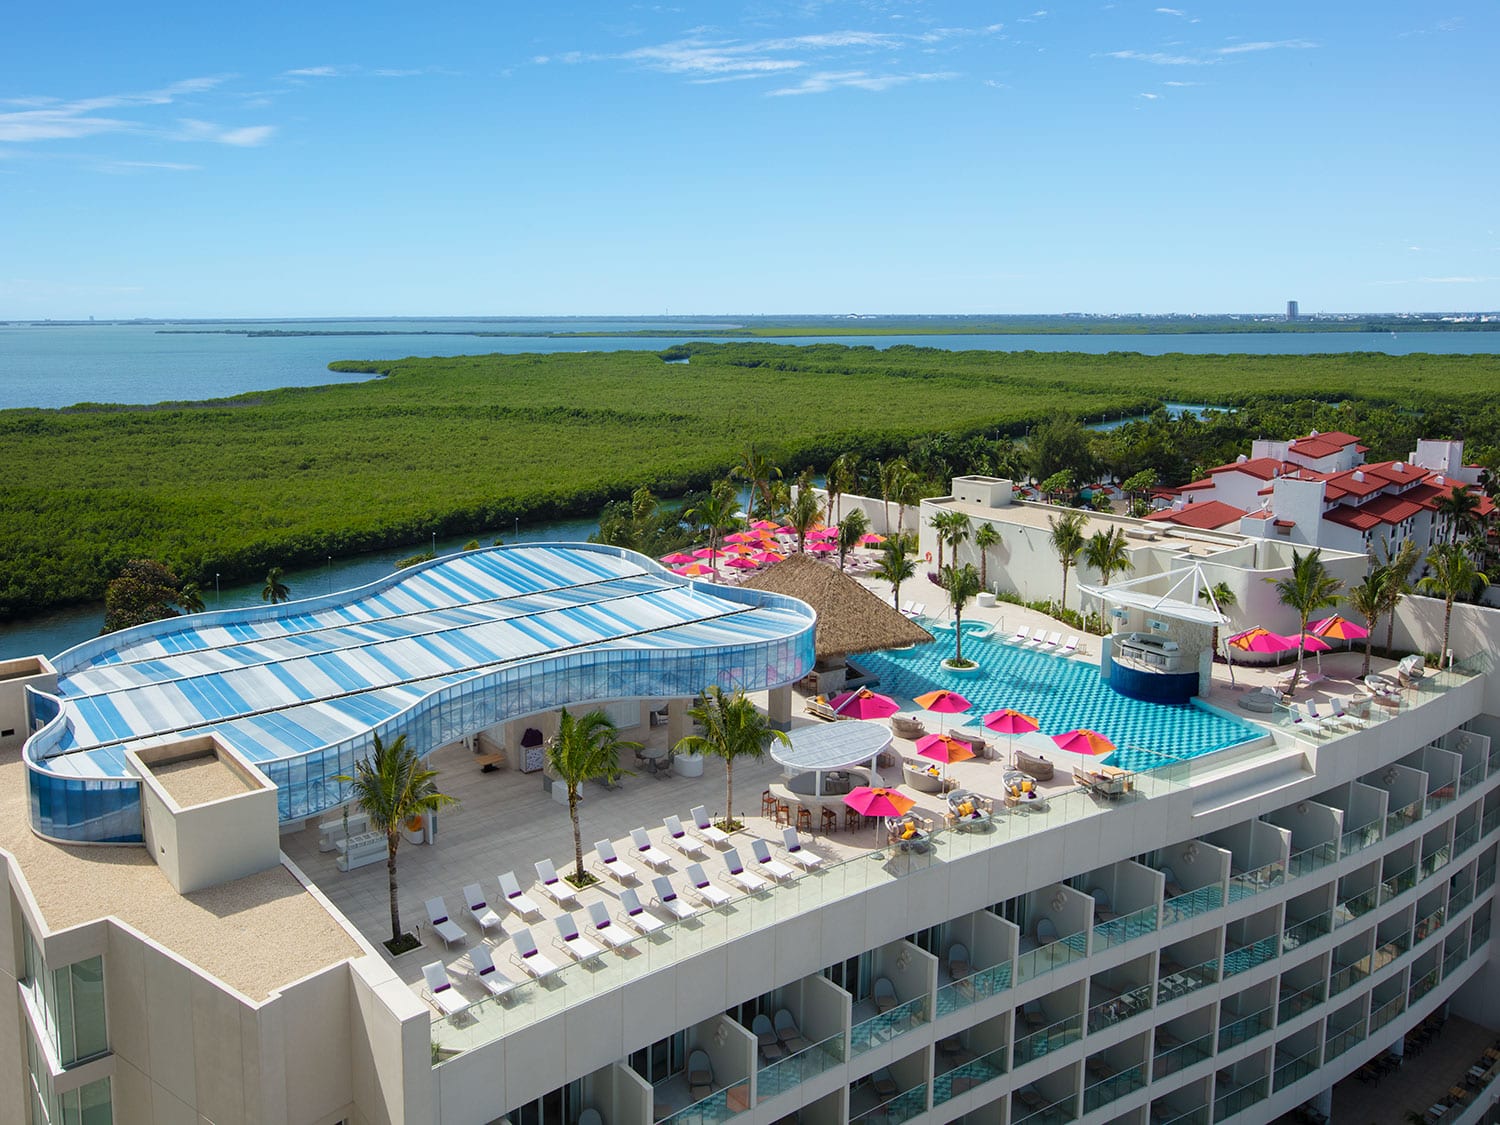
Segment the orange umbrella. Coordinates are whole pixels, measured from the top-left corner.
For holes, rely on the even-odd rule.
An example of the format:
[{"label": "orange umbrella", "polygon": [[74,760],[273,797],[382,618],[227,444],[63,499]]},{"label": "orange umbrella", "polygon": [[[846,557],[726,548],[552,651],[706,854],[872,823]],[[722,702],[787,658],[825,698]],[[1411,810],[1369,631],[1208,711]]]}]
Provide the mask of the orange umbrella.
[{"label": "orange umbrella", "polygon": [[915,697],[914,702],[923,709],[941,714],[958,713],[969,709],[972,704],[968,699],[956,692],[945,689],[939,689]]},{"label": "orange umbrella", "polygon": [[[881,787],[859,786],[844,797],[844,803],[862,816],[874,818],[902,816],[914,806],[915,801],[897,790]],[[879,828],[877,823],[877,842]]]},{"label": "orange umbrella", "polygon": [[691,565],[675,569],[675,573],[683,576],[694,577],[701,577],[715,574],[714,568],[701,563],[694,563]]},{"label": "orange umbrella", "polygon": [[942,776],[946,779],[946,764],[968,760],[976,756],[968,743],[942,733],[925,735],[915,743],[918,755],[942,763],[943,767]]},{"label": "orange umbrella", "polygon": [[1066,733],[1052,736],[1054,743],[1063,750],[1084,755],[1099,756],[1107,754],[1115,749],[1115,745],[1105,736],[1091,729],[1081,728]]}]

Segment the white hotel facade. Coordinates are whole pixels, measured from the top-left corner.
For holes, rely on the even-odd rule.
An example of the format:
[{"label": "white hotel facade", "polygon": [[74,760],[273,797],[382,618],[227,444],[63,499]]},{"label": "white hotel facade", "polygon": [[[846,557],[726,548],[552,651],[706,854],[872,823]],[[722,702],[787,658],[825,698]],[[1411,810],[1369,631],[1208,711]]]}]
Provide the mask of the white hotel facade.
[{"label": "white hotel facade", "polygon": [[[469,1003],[458,1016],[438,1016],[410,963],[451,956],[427,927],[424,950],[392,962],[324,867],[315,878],[288,854],[327,809],[328,791],[309,786],[290,807],[280,758],[255,761],[246,730],[265,731],[263,707],[222,722],[160,712],[165,625],[118,637],[81,659],[11,661],[0,684],[0,800],[8,802],[0,836],[9,881],[0,919],[0,1119],[37,1122],[485,1123],[573,1125],[590,1110],[606,1125],[1055,1123],[1268,1121],[1326,1092],[1440,1008],[1500,1027],[1492,923],[1500,812],[1500,678],[1486,658],[1500,643],[1495,611],[1455,607],[1459,668],[1429,674],[1349,728],[1312,737],[1271,715],[1244,744],[1136,777],[1134,791],[1114,803],[1059,785],[1045,809],[996,816],[991,832],[938,831],[926,852],[851,849],[813,838],[821,867],[584,962],[524,984],[499,941],[494,959],[519,982],[502,999],[483,998],[456,958],[447,964]],[[739,650],[735,670],[785,718],[789,685],[807,670],[810,620],[793,606],[684,585],[634,556],[485,552],[528,561],[527,574],[601,564],[609,574],[502,591],[516,573],[497,563],[486,596],[456,594],[468,615],[530,598],[527,620],[582,602],[579,590],[614,583],[618,612],[677,614],[595,645],[573,638],[569,669],[546,668],[565,693],[487,713],[458,676],[383,686],[411,690],[387,717],[343,718],[389,732],[418,714],[423,736],[442,746],[490,728],[510,735],[559,704],[669,698],[674,737],[690,687],[631,682],[618,652],[666,654],[673,629],[697,656],[755,639],[757,664]],[[304,642],[342,611],[333,600],[193,619],[202,658],[233,688],[235,645]],[[630,778],[623,794],[592,795],[587,840],[685,810],[677,782]],[[532,826],[495,816],[486,876],[542,858]],[[404,910],[440,893],[453,905],[469,871],[424,885],[412,847],[402,849]],[[788,1012],[804,1042],[775,1062],[759,1053],[753,1017]],[[1435,650],[1433,605],[1417,598],[1402,609],[1397,642]],[[393,605],[355,626],[376,633],[453,607]],[[1500,1084],[1486,1085],[1444,1121],[1493,1121]],[[285,713],[304,731],[333,720],[329,694]],[[433,563],[427,578],[451,590],[475,578],[461,558]],[[693,1099],[685,1072],[695,1051],[709,1059],[712,1093]],[[591,682],[574,659],[583,650],[608,653],[609,680]],[[71,816],[76,787],[128,789]],[[112,714],[80,702],[140,691]],[[111,726],[154,714],[157,731]],[[875,1003],[876,981],[892,985],[895,1005]],[[411,591],[394,582],[380,596],[397,602]],[[378,919],[385,879],[370,880]],[[116,843],[84,842],[96,824]],[[38,694],[64,703],[38,714]],[[470,947],[486,938],[464,918]]]}]

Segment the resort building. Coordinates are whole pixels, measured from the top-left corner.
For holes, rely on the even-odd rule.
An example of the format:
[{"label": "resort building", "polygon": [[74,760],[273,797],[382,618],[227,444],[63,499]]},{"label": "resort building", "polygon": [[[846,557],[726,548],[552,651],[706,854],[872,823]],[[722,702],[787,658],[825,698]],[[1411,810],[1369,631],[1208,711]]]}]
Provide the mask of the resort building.
[{"label": "resort building", "polygon": [[[1326,722],[1236,706],[1247,694],[1211,670],[1194,702],[1167,706],[1118,693],[1100,672],[1106,652],[1003,641],[999,605],[977,607],[964,646],[979,670],[946,682],[937,662],[953,628],[929,621],[939,643],[859,657],[907,710],[886,720],[821,723],[795,709],[792,687],[814,668],[816,619],[805,603],[772,592],[686,581],[643,558],[607,547],[535,545],[447,556],[345,595],[163,621],[3,666],[0,682],[0,849],[8,877],[0,965],[7,976],[0,1117],[20,1122],[226,1122],[612,1125],[1268,1122],[1300,1107],[1341,1120],[1354,1073],[1390,1070],[1417,1029],[1500,1027],[1491,932],[1500,812],[1500,679],[1483,656],[1500,644],[1495,611],[1454,607],[1455,668],[1403,675],[1381,660],[1389,687],[1334,708]],[[461,807],[405,826],[398,861],[400,911],[423,948],[392,959],[385,856],[340,781],[377,735],[408,737]],[[1125,631],[1148,631],[1155,611],[1187,648],[1209,617],[1169,591],[1195,565],[1242,569],[1257,584],[1284,564],[1279,543],[1152,528],[1137,540],[1160,582],[1158,611],[1096,586]],[[567,887],[575,850],[566,803],[536,754],[561,709],[604,708],[640,747],[626,777],[586,787],[579,817],[590,887]],[[817,777],[810,792],[771,760],[736,763],[730,831],[723,766],[670,751],[689,730],[688,700],[709,684],[750,692],[791,735],[777,757]],[[1448,1051],[1410,1064],[1445,1075],[1443,1122],[1492,1121],[1500,1091],[1486,1038],[1471,1057]],[[1026,553],[1031,516],[983,481],[944,501],[999,519],[1011,556],[990,561],[1007,585],[1035,564],[1039,587],[1061,576]],[[840,787],[899,775],[917,804],[889,824],[845,809]],[[1397,645],[1432,650],[1443,607],[1414,597],[1398,611]],[[970,748],[933,775],[912,741],[926,721]],[[1105,766],[1045,736],[1089,726],[1115,743]],[[917,695],[947,686],[973,698],[973,715],[916,714]],[[1034,713],[1040,730],[997,734],[977,727],[990,706]],[[1326,684],[1340,684],[1361,653],[1325,655]]]}]

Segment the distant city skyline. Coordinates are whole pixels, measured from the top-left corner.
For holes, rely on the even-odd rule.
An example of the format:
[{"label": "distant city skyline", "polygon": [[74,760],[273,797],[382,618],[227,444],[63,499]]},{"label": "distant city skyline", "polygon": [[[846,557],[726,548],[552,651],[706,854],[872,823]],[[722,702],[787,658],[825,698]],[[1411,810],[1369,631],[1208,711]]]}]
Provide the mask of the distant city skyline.
[{"label": "distant city skyline", "polygon": [[344,20],[317,6],[289,6],[252,21],[220,8],[165,1],[148,14],[112,5],[26,6],[10,14],[8,59],[0,85],[0,320],[166,318],[885,314],[1281,314],[1294,293],[1302,320],[1326,313],[1500,310],[1500,237],[1493,205],[1500,160],[1480,124],[1500,93],[1492,61],[1500,10],[1474,0],[1432,6],[1390,3],[1164,5],[1123,2],[1049,8],[940,0],[754,1],[748,4],[475,6],[439,17],[379,0]]}]

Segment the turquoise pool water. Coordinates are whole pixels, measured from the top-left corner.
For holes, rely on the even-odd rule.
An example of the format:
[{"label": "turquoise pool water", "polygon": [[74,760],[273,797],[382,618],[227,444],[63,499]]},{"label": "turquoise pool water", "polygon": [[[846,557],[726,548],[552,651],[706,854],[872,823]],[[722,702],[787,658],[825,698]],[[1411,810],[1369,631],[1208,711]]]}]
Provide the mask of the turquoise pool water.
[{"label": "turquoise pool water", "polygon": [[[953,655],[951,628],[934,643],[909,649],[862,654],[853,662],[880,678],[879,690],[905,702],[926,691],[943,688],[960,692],[974,704],[969,712],[945,717],[949,725],[979,725],[980,718],[989,711],[1010,707],[1036,717],[1044,734],[1055,734],[1081,727],[1094,729],[1107,736],[1119,748],[1105,761],[1125,769],[1147,769],[1209,753],[1260,736],[1259,727],[1192,705],[1166,705],[1135,700],[1116,693],[1100,677],[1097,662],[1064,658],[1002,642],[965,638],[964,655],[981,665],[981,675],[957,675],[943,670],[940,661]],[[1096,650],[1098,638],[1090,638],[1090,650]]]}]

